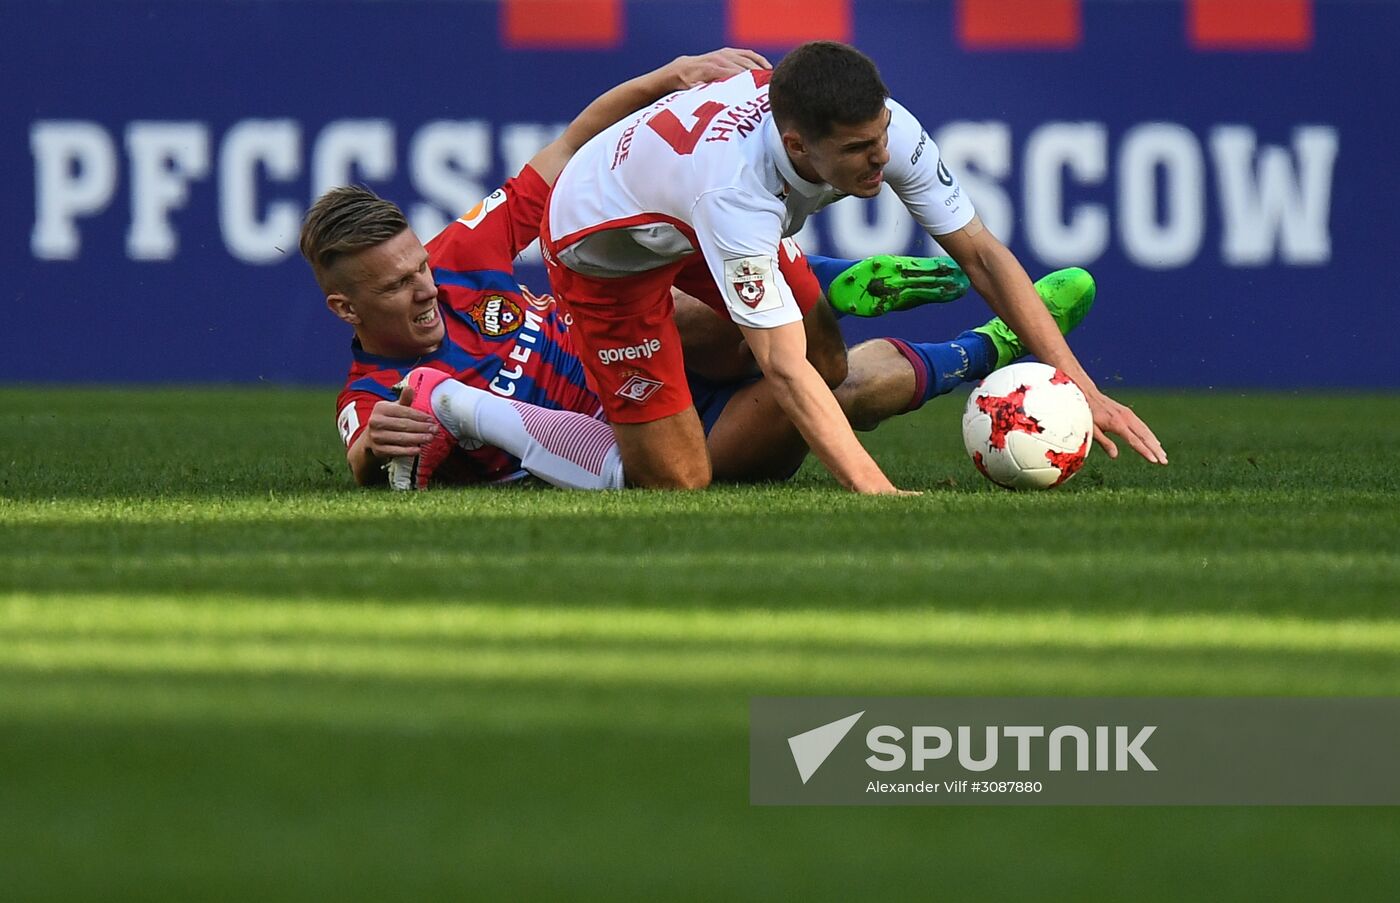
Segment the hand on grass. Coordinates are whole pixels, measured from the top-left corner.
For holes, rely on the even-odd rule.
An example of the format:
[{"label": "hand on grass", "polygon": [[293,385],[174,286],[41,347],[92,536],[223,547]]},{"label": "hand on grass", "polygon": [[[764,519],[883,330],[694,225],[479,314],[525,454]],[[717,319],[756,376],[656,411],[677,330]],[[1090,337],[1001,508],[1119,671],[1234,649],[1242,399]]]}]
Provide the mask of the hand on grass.
[{"label": "hand on grass", "polygon": [[1168,462],[1166,453],[1151,429],[1130,408],[1095,390],[1086,395],[1093,415],[1095,440],[1112,459],[1118,456],[1117,446],[1107,435],[1111,433],[1123,439],[1147,461],[1165,466]]}]

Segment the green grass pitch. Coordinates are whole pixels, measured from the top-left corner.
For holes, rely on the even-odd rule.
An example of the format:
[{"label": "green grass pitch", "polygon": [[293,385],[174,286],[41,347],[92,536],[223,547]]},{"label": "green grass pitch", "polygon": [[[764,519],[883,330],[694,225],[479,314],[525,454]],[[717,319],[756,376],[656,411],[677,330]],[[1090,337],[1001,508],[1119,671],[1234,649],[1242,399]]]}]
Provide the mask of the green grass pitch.
[{"label": "green grass pitch", "polygon": [[525,488],[397,494],[349,489],[327,391],[99,391],[7,388],[0,395],[0,896],[7,900],[773,899],[1380,900],[1400,895],[1400,809],[751,808],[747,801],[747,699],[754,695],[1387,695],[1400,693],[1400,395],[1125,393],[1160,434],[1174,462],[1165,470],[1095,451],[1082,474],[1060,491],[1021,496],[986,485],[960,452],[960,399],[945,399],[872,435],[870,446],[899,484],[926,490],[922,498],[886,500],[847,496],[810,464],[791,485],[674,495],[634,492],[594,495]]}]

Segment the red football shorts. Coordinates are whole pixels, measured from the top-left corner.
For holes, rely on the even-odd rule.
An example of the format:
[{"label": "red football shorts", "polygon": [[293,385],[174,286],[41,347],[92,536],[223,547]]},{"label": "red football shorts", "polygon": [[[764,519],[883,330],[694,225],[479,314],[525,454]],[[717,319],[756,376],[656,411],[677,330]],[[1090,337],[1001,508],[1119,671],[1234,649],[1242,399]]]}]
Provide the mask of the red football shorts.
[{"label": "red football shorts", "polygon": [[[572,320],[570,332],[586,373],[588,385],[599,398],[610,423],[650,423],[681,412],[692,404],[687,381],[680,337],[673,319],[672,285],[702,301],[728,319],[728,310],[703,258],[697,254],[658,269],[622,278],[606,279],[581,275],[559,264],[548,250],[544,254],[553,295]],[[794,242],[780,244],[779,266],[805,316],[821,298],[820,286]]]}]

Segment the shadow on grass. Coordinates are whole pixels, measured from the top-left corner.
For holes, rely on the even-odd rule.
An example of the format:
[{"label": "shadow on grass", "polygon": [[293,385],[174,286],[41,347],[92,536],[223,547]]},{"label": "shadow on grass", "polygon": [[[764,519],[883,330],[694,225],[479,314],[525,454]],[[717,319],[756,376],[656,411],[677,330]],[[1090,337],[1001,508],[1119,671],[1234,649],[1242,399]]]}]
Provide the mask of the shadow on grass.
[{"label": "shadow on grass", "polygon": [[789,507],[766,511],[763,498],[735,497],[720,511],[643,513],[647,506],[619,495],[600,510],[534,510],[512,498],[494,509],[463,513],[436,501],[431,512],[385,513],[380,507],[277,516],[262,506],[220,514],[199,509],[189,522],[164,507],[122,515],[31,512],[31,522],[0,528],[0,592],[67,594],[117,593],[490,602],[542,602],[574,606],[828,607],[856,612],[936,607],[990,611],[1266,612],[1315,617],[1390,617],[1400,588],[1396,513],[1382,502],[1336,501],[1309,509],[1308,530],[1298,529],[1296,509],[1288,505],[1223,506],[1217,511],[1174,511],[1169,503],[1107,503],[1026,507],[996,522],[947,502],[923,509],[868,509],[844,517],[786,500]]},{"label": "shadow on grass", "polygon": [[225,643],[166,637],[156,644],[128,636],[63,638],[20,634],[0,664],[0,718],[45,721],[162,721],[222,724],[318,724],[365,731],[428,730],[438,732],[564,728],[671,733],[735,728],[743,723],[750,695],[1382,695],[1400,692],[1400,656],[1367,652],[1189,649],[945,646],[935,643],[913,650],[865,646],[843,651],[804,643],[630,643],[595,641],[559,643],[395,643],[244,640]]},{"label": "shadow on grass", "polygon": [[[1400,810],[1236,809],[757,809],[749,806],[745,697],[652,689],[595,695],[580,687],[538,688],[284,680],[196,682],[146,676],[113,680],[105,699],[129,702],[97,719],[0,719],[0,848],[5,851],[7,893],[18,899],[652,899],[904,899],[923,896],[935,872],[938,896],[972,899],[1118,899],[1129,886],[1134,900],[1229,899],[1389,899],[1399,877]],[[37,691],[88,699],[83,683],[14,681],[0,674],[0,699]],[[216,708],[199,718],[163,720],[157,708],[162,693],[203,697]],[[219,718],[217,706],[274,706],[286,699],[284,718]],[[703,715],[692,728],[677,730],[651,720],[698,709]],[[576,720],[531,718],[532,706],[561,714],[579,706]],[[343,706],[361,719],[334,717]]]}]

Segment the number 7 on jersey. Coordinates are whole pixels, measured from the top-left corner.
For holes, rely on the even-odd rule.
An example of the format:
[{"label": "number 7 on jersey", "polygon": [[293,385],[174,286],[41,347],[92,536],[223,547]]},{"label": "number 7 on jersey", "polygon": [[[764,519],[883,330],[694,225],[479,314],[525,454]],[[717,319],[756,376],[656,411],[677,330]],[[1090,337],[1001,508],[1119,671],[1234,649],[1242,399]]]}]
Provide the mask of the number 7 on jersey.
[{"label": "number 7 on jersey", "polygon": [[695,109],[691,115],[696,118],[695,124],[687,130],[673,111],[664,108],[649,119],[646,124],[680,155],[688,155],[694,152],[701,135],[712,120],[726,108],[724,104],[714,101],[707,101]]}]

